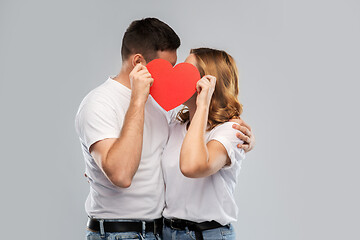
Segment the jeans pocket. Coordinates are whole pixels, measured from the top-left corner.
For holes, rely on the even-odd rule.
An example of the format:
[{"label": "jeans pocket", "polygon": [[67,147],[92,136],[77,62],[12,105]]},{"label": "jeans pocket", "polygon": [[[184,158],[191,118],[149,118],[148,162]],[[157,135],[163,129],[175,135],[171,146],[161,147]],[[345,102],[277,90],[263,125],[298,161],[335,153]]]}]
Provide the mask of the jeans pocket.
[{"label": "jeans pocket", "polygon": [[221,230],[220,229],[223,239],[224,240],[235,240],[235,233],[233,228],[231,224],[230,227],[222,227]]},{"label": "jeans pocket", "polygon": [[140,236],[139,233],[135,232],[125,232],[123,233],[116,233],[116,235],[114,237],[115,240],[137,240],[142,238]]},{"label": "jeans pocket", "polygon": [[86,231],[86,240],[105,240],[101,238],[99,233],[98,232],[94,232],[87,230]]},{"label": "jeans pocket", "polygon": [[208,230],[203,231],[203,236],[204,240],[235,240],[235,234],[233,229],[231,225],[229,229],[229,227],[220,227]]}]

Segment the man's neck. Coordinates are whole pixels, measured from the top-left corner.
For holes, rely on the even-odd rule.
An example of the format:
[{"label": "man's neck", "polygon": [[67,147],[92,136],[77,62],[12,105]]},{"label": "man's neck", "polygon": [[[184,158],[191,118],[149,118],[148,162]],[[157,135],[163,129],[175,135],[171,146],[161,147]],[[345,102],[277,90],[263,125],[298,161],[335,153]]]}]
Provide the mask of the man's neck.
[{"label": "man's neck", "polygon": [[113,78],[112,79],[120,83],[130,89],[131,89],[131,85],[129,77],[129,75],[131,71],[128,67],[124,66],[122,66],[122,67],[118,75],[117,75]]},{"label": "man's neck", "polygon": [[191,119],[192,121],[194,115],[196,111],[196,106],[188,106],[189,112],[189,120],[191,123]]},{"label": "man's neck", "polygon": [[[188,104],[187,107],[188,107],[189,115],[189,123],[190,125],[190,123],[193,118],[196,111],[196,104]],[[189,125],[188,124],[186,128],[188,130]]]}]

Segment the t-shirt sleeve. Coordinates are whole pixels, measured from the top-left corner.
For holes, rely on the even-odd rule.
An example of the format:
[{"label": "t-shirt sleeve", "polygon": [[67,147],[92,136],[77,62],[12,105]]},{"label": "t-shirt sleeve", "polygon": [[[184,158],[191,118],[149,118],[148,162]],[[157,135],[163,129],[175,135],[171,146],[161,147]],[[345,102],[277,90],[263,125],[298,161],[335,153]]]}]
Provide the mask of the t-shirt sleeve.
[{"label": "t-shirt sleeve", "polygon": [[92,101],[84,104],[76,116],[75,124],[77,132],[80,138],[83,141],[89,151],[90,146],[96,142],[108,138],[118,138],[121,130],[120,126],[122,126],[123,116],[117,116],[115,109],[106,102],[98,101]]},{"label": "t-shirt sleeve", "polygon": [[[222,167],[225,169],[230,168],[238,161],[238,162],[244,159],[245,159],[245,154],[244,150],[237,147],[238,144],[242,144],[244,142],[237,138],[236,133],[240,131],[233,128],[232,127],[233,124],[237,124],[238,123],[230,122],[226,122],[222,124],[217,126],[213,129],[211,131],[208,141],[215,140],[221,143],[225,148],[229,157],[231,162],[230,165]],[[240,134],[242,134],[241,131]]]}]

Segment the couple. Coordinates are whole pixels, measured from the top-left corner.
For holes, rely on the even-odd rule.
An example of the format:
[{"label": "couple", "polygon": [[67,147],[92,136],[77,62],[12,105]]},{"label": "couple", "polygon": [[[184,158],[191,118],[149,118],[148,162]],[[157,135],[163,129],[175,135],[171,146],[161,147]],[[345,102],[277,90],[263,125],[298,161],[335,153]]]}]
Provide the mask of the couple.
[{"label": "couple", "polygon": [[235,239],[232,223],[237,217],[237,208],[233,194],[241,164],[246,152],[253,148],[254,138],[249,126],[239,118],[243,108],[237,99],[238,91],[238,75],[236,66],[232,57],[223,51],[205,48],[192,49],[185,62],[197,67],[202,78],[198,81],[196,87],[197,93],[184,103],[185,107],[181,109],[177,108],[167,112],[160,107],[148,92],[153,81],[145,65],[158,57],[167,60],[174,66],[177,61],[176,51],[180,44],[180,39],[171,27],[156,18],[147,18],[132,22],[124,34],[121,51],[123,63],[119,74],[113,78],[109,77],[106,81],[86,95],[79,107],[75,121],[75,128],[80,140],[86,166],[85,174],[90,184],[90,192],[84,206],[89,217],[86,232],[86,239],[94,240],[108,239]]}]

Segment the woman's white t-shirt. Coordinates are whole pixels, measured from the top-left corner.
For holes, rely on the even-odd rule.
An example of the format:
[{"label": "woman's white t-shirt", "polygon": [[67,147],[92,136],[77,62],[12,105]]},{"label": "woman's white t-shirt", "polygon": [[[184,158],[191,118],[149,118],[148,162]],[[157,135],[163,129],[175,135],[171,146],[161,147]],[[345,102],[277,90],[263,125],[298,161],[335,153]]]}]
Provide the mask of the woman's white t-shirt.
[{"label": "woman's white t-shirt", "polygon": [[231,161],[230,166],[225,166],[213,175],[202,178],[190,178],[186,177],[181,173],[179,165],[180,150],[184,139],[187,132],[186,127],[187,123],[183,124],[178,121],[174,121],[170,126],[170,134],[167,145],[164,150],[161,162],[163,171],[166,188],[165,193],[165,200],[166,204],[163,213],[164,217],[170,219],[174,218],[190,220],[196,222],[210,221],[214,220],[223,225],[237,220],[237,215],[238,209],[234,197],[234,191],[242,161],[245,157],[245,151],[236,147],[240,140],[236,136],[237,130],[232,128],[233,122],[227,122],[217,126],[210,131],[206,131],[206,143],[212,140],[219,141],[225,148]]}]

